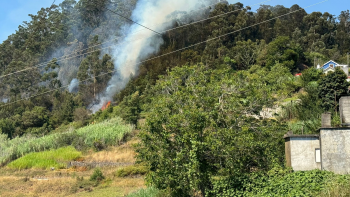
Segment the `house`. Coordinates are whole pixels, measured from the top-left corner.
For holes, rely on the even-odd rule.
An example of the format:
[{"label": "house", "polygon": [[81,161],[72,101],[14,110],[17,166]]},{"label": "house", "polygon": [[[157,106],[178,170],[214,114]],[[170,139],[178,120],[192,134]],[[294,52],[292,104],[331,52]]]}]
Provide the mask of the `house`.
[{"label": "house", "polygon": [[317,169],[329,171],[340,174],[350,174],[350,97],[342,97],[339,102],[342,127],[334,128],[331,127],[331,113],[326,113],[322,115],[322,128],[319,129],[319,134],[295,135],[291,132],[289,132],[284,136],[285,142],[285,151],[287,166],[292,167],[294,171],[304,171]]},{"label": "house", "polygon": [[343,65],[339,64],[332,60],[330,60],[321,67],[320,65],[317,65],[317,68],[320,69],[322,68],[324,73],[327,74],[327,73],[332,71],[333,72],[334,72],[336,67],[340,67],[346,74],[348,77],[349,75],[349,69],[348,65]]}]

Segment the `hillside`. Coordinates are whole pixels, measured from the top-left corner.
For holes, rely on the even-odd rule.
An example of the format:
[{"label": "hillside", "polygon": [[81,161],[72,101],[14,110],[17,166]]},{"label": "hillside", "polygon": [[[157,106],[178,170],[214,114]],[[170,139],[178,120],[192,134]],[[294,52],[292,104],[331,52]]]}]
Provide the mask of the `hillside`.
[{"label": "hillside", "polygon": [[[61,4],[42,9],[28,21],[19,26],[18,30],[0,45],[0,158],[0,195],[13,195],[12,191],[30,190],[30,195],[43,196],[53,184],[57,195],[97,195],[96,192],[136,196],[148,192],[155,196],[285,196],[292,195],[313,196],[350,194],[347,188],[349,177],[321,171],[300,172],[294,173],[285,164],[283,135],[290,131],[299,134],[315,134],[321,125],[320,115],[329,110],[332,114],[332,126],[340,126],[338,102],[341,96],[348,95],[348,76],[340,68],[326,75],[316,67],[332,60],[346,65],[350,43],[350,11],[343,11],[339,16],[318,12],[308,13],[298,5],[287,8],[282,6],[231,4],[225,1],[154,0],[150,1],[138,0],[64,0]],[[61,179],[56,177],[58,173],[68,175]],[[13,187],[5,186],[8,181],[13,182]],[[39,181],[41,176],[51,181]],[[79,164],[88,163],[88,167]]]}]

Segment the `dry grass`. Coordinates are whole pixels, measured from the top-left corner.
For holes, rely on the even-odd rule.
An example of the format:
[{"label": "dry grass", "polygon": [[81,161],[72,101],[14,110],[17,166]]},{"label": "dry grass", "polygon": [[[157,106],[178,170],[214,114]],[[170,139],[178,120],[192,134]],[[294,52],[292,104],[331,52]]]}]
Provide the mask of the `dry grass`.
[{"label": "dry grass", "polygon": [[71,178],[58,179],[44,180],[41,181],[30,178],[29,180],[25,180],[25,178],[13,177],[0,177],[0,196],[9,196],[7,197],[16,196],[64,196],[68,195],[71,187],[75,182],[75,180]]},{"label": "dry grass", "polygon": [[85,161],[88,162],[106,162],[127,163],[133,163],[136,161],[135,156],[136,154],[133,147],[134,144],[138,143],[138,140],[134,139],[132,139],[132,140],[123,145],[122,145],[118,147],[110,147],[106,150],[99,152],[95,153],[91,153],[86,156],[85,157]]},{"label": "dry grass", "polygon": [[[71,193],[71,189],[76,182],[76,176],[83,177],[87,181],[95,169],[86,169],[82,170],[76,169],[53,171],[37,169],[15,170],[6,167],[1,169],[0,170],[0,197],[5,196],[44,196],[92,196],[96,197],[100,196],[104,197],[115,196],[124,196],[145,187],[145,183],[143,177],[132,178],[130,177],[123,178],[115,177],[115,172],[122,167],[106,167],[101,169],[105,177],[113,180],[107,185],[101,185],[93,189],[93,192],[82,192],[74,194]],[[86,162],[94,162],[99,161],[104,162],[127,163],[135,163],[135,154],[133,144],[138,143],[138,139],[134,138],[125,144],[118,147],[109,147],[107,150],[99,152],[90,152],[83,156]],[[49,180],[38,180],[37,177],[44,177]],[[29,180],[24,178],[29,177]]]},{"label": "dry grass", "polygon": [[146,188],[144,178],[142,177],[138,177],[140,178],[115,178],[114,182],[112,183],[111,187],[114,187],[121,188],[123,192],[124,197],[125,196],[130,193],[134,192],[142,188]]},{"label": "dry grass", "polygon": [[[77,172],[61,171],[62,177],[58,177],[57,174],[59,172],[49,172],[43,176],[49,180],[40,180],[33,178],[29,178],[29,180],[25,180],[25,177],[7,176],[0,176],[0,196],[10,196],[8,197],[17,196],[64,196],[101,196],[105,197],[112,196],[124,196],[128,194],[136,191],[142,188],[146,188],[145,183],[143,177],[133,178],[129,177],[123,178],[114,177],[114,174],[117,168],[104,168],[106,169],[101,169],[104,175],[112,180],[108,185],[102,185],[94,188],[92,192],[82,192],[74,194],[71,193],[71,188],[76,182],[76,176],[83,176],[85,180],[88,180],[94,169],[88,171],[82,172]],[[34,172],[27,170],[28,174],[33,174]],[[26,171],[22,171],[23,175]]]}]

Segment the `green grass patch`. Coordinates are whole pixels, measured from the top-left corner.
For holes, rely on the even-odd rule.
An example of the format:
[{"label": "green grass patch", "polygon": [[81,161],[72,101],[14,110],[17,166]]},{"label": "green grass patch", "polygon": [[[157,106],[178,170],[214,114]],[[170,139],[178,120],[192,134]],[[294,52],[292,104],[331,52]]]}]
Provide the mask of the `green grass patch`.
[{"label": "green grass patch", "polygon": [[146,189],[141,189],[135,192],[128,195],[127,197],[158,197],[163,196],[159,190],[153,187],[150,187]]},{"label": "green grass patch", "polygon": [[140,165],[136,165],[134,166],[130,166],[117,170],[115,174],[118,177],[123,177],[139,175],[144,175],[148,173],[149,171],[149,169],[145,166]]},{"label": "green grass patch", "polygon": [[45,152],[32,153],[28,154],[25,156],[12,162],[8,165],[8,167],[21,170],[22,169],[29,169],[33,168],[38,169],[48,169],[52,167],[59,168],[63,168],[66,166],[66,162],[68,162],[76,159],[82,156],[82,152],[77,151],[74,147],[70,146],[68,147],[60,148],[56,150],[44,151]]}]

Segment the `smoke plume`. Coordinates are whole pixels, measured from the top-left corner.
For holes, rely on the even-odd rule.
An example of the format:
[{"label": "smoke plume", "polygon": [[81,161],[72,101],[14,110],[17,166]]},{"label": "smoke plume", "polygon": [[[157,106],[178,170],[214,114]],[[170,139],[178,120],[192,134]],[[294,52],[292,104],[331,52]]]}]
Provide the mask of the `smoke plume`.
[{"label": "smoke plume", "polygon": [[[114,50],[113,55],[115,68],[116,72],[110,80],[106,89],[99,97],[99,103],[93,105],[91,108],[93,112],[99,111],[103,105],[109,101],[111,101],[114,95],[123,89],[128,82],[131,76],[136,75],[139,67],[139,62],[144,60],[151,55],[157,53],[160,47],[163,43],[162,37],[151,31],[144,28],[136,24],[123,27],[124,35],[127,35]],[[132,14],[132,20],[137,22],[158,32],[162,32],[170,28],[173,23],[169,23],[169,16],[176,12],[188,12],[214,1],[208,1],[204,2],[199,0],[139,0]]]},{"label": "smoke plume", "polygon": [[68,89],[70,93],[74,93],[78,92],[79,82],[79,80],[75,78],[71,81],[71,82],[69,86],[68,85]]}]

